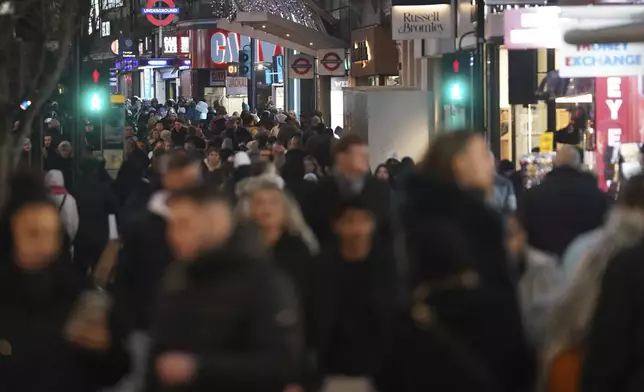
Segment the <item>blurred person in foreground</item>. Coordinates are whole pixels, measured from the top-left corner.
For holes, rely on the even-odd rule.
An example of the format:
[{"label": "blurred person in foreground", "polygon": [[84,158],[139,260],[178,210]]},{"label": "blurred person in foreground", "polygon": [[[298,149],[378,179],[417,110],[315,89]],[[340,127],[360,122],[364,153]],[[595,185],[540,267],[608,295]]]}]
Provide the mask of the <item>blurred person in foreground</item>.
[{"label": "blurred person in foreground", "polygon": [[324,245],[315,265],[314,305],[310,330],[311,339],[317,351],[318,376],[324,392],[338,392],[349,389],[356,392],[373,390],[378,378],[383,376],[383,367],[394,322],[398,314],[400,301],[397,264],[391,247],[385,246],[377,239],[377,217],[363,198],[358,197],[338,204],[330,219],[333,229],[334,241]]},{"label": "blurred person in foreground", "polygon": [[[260,239],[265,248],[269,250],[275,265],[288,275],[295,285],[302,308],[305,320],[310,321],[312,308],[311,297],[314,272],[313,259],[319,252],[319,245],[311,229],[306,225],[296,201],[282,189],[281,182],[272,178],[268,175],[262,175],[257,177],[252,177],[239,184],[238,191],[240,198],[236,208],[237,215],[244,221],[251,221],[256,224],[259,229]],[[301,385],[310,386],[313,379],[313,368],[310,356],[306,356],[301,363],[300,373],[294,382]],[[311,340],[307,339],[307,348],[312,348]],[[306,323],[307,331],[312,327]],[[306,338],[310,338],[312,334],[308,333]]]},{"label": "blurred person in foreground", "polygon": [[146,210],[140,213],[123,234],[123,246],[117,271],[115,286],[116,293],[130,304],[128,319],[134,331],[147,331],[149,326],[149,320],[155,300],[160,279],[166,267],[170,264],[172,257],[166,238],[166,228],[169,211],[167,204],[167,200],[171,193],[195,186],[201,183],[201,172],[199,162],[193,160],[185,154],[173,151],[160,157],[160,161],[155,163],[155,168],[160,172],[162,189],[155,192],[148,201]]},{"label": "blurred person in foreground", "polygon": [[[644,175],[640,174],[633,177],[622,187],[615,207],[610,211],[606,222],[599,230],[597,237],[588,243],[585,251],[576,263],[571,281],[551,314],[545,357],[545,374],[550,390],[559,391],[563,380],[566,386],[572,380],[575,384],[574,390],[579,390],[579,367],[584,361],[583,391],[630,391],[641,390],[644,374],[644,361],[637,360],[639,351],[637,343],[642,337],[639,315],[644,309],[641,304],[644,293],[641,289],[643,281],[641,277],[642,244],[644,240]],[[564,364],[573,359],[577,365],[577,372]]]},{"label": "blurred person in foreground", "polygon": [[609,197],[598,188],[596,179],[589,173],[581,172],[581,155],[576,147],[569,145],[563,145],[558,149],[553,169],[539,185],[525,192],[522,203],[519,209],[519,215],[523,225],[527,231],[529,244],[535,248],[560,258],[566,249],[577,236],[595,229],[602,224],[610,205]]},{"label": "blurred person in foreground", "polygon": [[493,186],[494,165],[484,138],[477,133],[460,131],[442,134],[433,141],[423,161],[418,164],[418,170],[408,179],[406,200],[402,208],[402,218],[405,231],[412,293],[409,311],[399,326],[389,377],[394,377],[388,388],[393,391],[480,391],[513,392],[526,390],[532,386],[534,371],[534,360],[523,329],[515,288],[509,272],[501,216],[487,205],[486,198]]},{"label": "blurred person in foreground", "polygon": [[334,165],[333,176],[320,179],[317,192],[303,208],[311,226],[322,244],[332,237],[332,226],[329,218],[336,209],[344,202],[358,197],[363,199],[370,211],[374,213],[376,221],[377,235],[379,241],[392,241],[393,233],[392,223],[393,213],[393,205],[389,186],[372,176],[369,172],[369,163],[368,146],[358,135],[349,134],[338,140],[333,150]]},{"label": "blurred person in foreground", "polygon": [[195,391],[281,392],[288,381],[294,377],[301,348],[298,308],[293,285],[268,262],[256,237],[252,230],[236,226],[230,206],[225,196],[202,188],[173,194],[169,202],[168,239],[172,247],[176,262],[171,265],[164,278],[159,306],[155,316],[152,330],[153,344],[149,390]]},{"label": "blurred person in foreground", "polygon": [[78,328],[67,331],[66,325],[82,292],[90,287],[86,277],[73,269],[70,264],[59,259],[63,242],[63,227],[57,209],[49,199],[43,186],[42,179],[27,173],[21,173],[11,180],[9,199],[0,222],[0,238],[2,253],[0,260],[0,311],[3,315],[0,324],[0,389],[4,392],[60,391],[71,392],[93,392],[116,383],[128,370],[128,358],[123,346],[121,336],[111,317],[98,324],[78,324]]}]

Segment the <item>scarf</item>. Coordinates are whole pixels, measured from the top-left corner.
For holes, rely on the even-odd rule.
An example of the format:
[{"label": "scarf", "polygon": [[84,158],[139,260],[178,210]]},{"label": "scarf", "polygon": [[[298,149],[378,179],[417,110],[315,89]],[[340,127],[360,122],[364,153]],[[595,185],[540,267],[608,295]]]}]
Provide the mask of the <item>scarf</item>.
[{"label": "scarf", "polygon": [[53,185],[49,187],[49,194],[52,195],[66,195],[67,193],[67,189],[66,191],[65,187]]}]

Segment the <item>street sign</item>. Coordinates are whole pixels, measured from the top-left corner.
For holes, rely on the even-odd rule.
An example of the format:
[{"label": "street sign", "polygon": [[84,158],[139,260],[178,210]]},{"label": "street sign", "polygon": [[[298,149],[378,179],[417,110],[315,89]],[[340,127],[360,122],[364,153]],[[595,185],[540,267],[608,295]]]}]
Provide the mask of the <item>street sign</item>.
[{"label": "street sign", "polygon": [[345,57],[345,49],[333,49],[331,50],[320,50],[317,52],[319,65],[318,68],[318,75],[345,76],[345,69],[344,65]]},{"label": "street sign", "polygon": [[291,78],[302,79],[310,79],[314,78],[313,65],[312,58],[306,55],[300,54],[293,56],[290,66],[290,70],[289,75]]},{"label": "street sign", "polygon": [[[149,22],[155,26],[160,27],[166,26],[170,24],[175,20],[176,16],[180,11],[176,6],[173,0],[148,0],[146,4],[146,8],[142,8],[142,13],[145,15]],[[157,3],[164,3],[167,7],[156,7]],[[157,16],[160,15],[167,15],[166,19],[159,19]]]},{"label": "street sign", "polygon": [[111,95],[110,98],[110,103],[113,104],[124,104],[126,100],[125,96],[123,95]]}]

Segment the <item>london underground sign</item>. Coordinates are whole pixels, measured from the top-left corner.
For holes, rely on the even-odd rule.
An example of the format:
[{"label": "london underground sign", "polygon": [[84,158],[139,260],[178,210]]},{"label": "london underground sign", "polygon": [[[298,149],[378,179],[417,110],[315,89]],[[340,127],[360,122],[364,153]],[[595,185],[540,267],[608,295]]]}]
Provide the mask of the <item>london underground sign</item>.
[{"label": "london underground sign", "polygon": [[290,78],[307,79],[311,79],[314,77],[312,60],[310,57],[303,55],[295,55],[292,60],[290,67]]},{"label": "london underground sign", "polygon": [[319,64],[318,71],[319,75],[341,76],[345,76],[345,69],[344,65],[345,59],[345,49],[336,49],[328,50],[324,50],[318,50],[317,56]]},{"label": "london underground sign", "polygon": [[[173,0],[148,0],[146,4],[146,8],[142,8],[142,13],[145,15],[149,22],[155,26],[160,27],[166,26],[170,24],[175,20],[176,16],[181,11],[176,6]],[[157,3],[163,3],[167,7],[157,7]],[[168,16],[164,19],[161,19],[157,16],[166,15]]]}]

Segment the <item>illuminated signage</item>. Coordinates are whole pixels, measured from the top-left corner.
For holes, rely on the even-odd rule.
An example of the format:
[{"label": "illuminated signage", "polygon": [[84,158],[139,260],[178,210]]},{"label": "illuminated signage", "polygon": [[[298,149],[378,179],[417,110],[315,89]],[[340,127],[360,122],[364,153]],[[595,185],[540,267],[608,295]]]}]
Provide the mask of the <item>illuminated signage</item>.
[{"label": "illuminated signage", "polygon": [[[145,15],[149,22],[155,26],[160,27],[166,26],[170,24],[175,20],[176,16],[180,11],[176,6],[173,0],[148,0],[146,4],[146,8],[142,8],[142,13]],[[157,7],[157,3],[163,3],[167,7]],[[162,15],[167,15],[167,17],[163,19],[158,17]]]},{"label": "illuminated signage", "polygon": [[185,37],[179,37],[180,47],[177,46],[178,37],[174,36],[167,36],[163,38],[163,49],[164,53],[171,54],[181,53],[182,54],[188,54],[189,50],[190,42],[189,37],[183,36]]},{"label": "illuminated signage", "polygon": [[353,63],[357,63],[362,65],[362,67],[365,67],[367,62],[371,60],[371,55],[369,43],[366,41],[360,41],[358,42],[354,42],[353,48],[351,52],[351,60]]},{"label": "illuminated signage", "polygon": [[[232,62],[239,63],[239,51],[250,46],[250,38],[236,33],[219,30],[212,34],[210,40],[210,47],[211,61],[217,65],[224,65]],[[256,51],[256,62],[271,62],[273,57],[277,53],[281,53],[281,50],[276,45],[269,42],[260,41]]]},{"label": "illuminated signage", "polygon": [[[642,54],[610,54],[611,52],[615,52],[619,53],[628,51],[628,44],[622,43],[616,43],[614,44],[598,44],[578,45],[577,50],[581,54],[577,56],[568,56],[565,60],[566,66],[571,67],[587,66],[591,67],[596,66],[642,66]],[[583,52],[599,52],[599,54],[593,55],[582,55]],[[609,54],[604,54],[605,51]]]},{"label": "illuminated signage", "polygon": [[635,81],[633,77],[607,77],[595,79],[595,87],[596,109],[595,113],[596,153],[596,169],[599,179],[599,184],[603,189],[607,189],[614,177],[613,165],[618,161],[616,152],[621,144],[636,142],[640,142],[639,128],[633,125],[631,102],[632,103],[631,90]]}]

